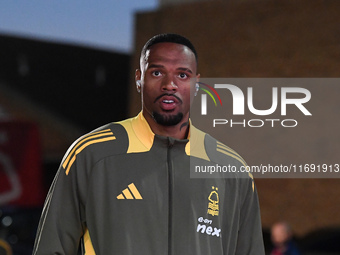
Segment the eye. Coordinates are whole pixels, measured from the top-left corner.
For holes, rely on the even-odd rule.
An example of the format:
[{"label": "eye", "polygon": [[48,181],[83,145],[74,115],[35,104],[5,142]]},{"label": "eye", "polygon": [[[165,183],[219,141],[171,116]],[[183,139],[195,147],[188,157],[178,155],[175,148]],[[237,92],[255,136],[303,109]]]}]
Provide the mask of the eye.
[{"label": "eye", "polygon": [[163,74],[159,71],[154,71],[153,70],[152,75],[158,77],[162,75]]},{"label": "eye", "polygon": [[177,76],[179,76],[179,78],[184,79],[188,77],[187,74],[183,73],[181,73]]}]

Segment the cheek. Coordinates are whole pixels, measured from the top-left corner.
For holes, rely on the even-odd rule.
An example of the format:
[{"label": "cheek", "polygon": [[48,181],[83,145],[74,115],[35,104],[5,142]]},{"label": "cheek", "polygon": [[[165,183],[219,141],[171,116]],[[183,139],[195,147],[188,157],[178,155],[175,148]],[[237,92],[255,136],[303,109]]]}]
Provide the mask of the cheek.
[{"label": "cheek", "polygon": [[149,105],[153,104],[155,99],[159,96],[159,92],[158,94],[151,86],[144,86],[143,90],[142,91],[142,95],[143,101],[144,103]]},{"label": "cheek", "polygon": [[189,88],[186,88],[181,91],[180,92],[183,98],[187,98],[191,96],[192,92],[191,88],[187,87]]},{"label": "cheek", "polygon": [[141,93],[143,101],[146,102],[148,102],[150,97],[150,93],[147,88],[144,87],[142,90],[142,93]]},{"label": "cheek", "polygon": [[195,95],[195,90],[191,88],[189,88],[184,92],[185,94],[183,96],[183,101],[186,106],[187,107],[189,108],[193,102]]}]

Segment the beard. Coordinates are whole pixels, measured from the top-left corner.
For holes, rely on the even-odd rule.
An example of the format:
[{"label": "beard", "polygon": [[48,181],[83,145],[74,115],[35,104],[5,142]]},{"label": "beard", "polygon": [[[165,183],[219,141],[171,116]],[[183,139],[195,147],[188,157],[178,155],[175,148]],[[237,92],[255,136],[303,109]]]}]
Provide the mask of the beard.
[{"label": "beard", "polygon": [[163,115],[157,112],[153,112],[152,117],[153,115],[154,120],[159,124],[165,126],[173,126],[178,124],[183,118],[183,113],[180,112],[175,115]]}]

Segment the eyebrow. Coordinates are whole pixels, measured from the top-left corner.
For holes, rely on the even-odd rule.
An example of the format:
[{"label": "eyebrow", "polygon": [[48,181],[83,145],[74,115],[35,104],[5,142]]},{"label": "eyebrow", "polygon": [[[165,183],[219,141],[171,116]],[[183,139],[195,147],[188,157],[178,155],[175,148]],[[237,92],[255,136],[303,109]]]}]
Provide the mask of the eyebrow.
[{"label": "eyebrow", "polygon": [[151,64],[148,66],[148,70],[150,68],[164,68],[164,66],[163,65]]},{"label": "eyebrow", "polygon": [[[148,67],[148,69],[153,68],[164,68],[164,66],[162,65],[154,64],[150,64]],[[185,71],[188,72],[192,74],[193,72],[188,68],[180,67],[175,70]]]},{"label": "eyebrow", "polygon": [[193,72],[188,68],[177,68],[177,70],[180,70],[188,72],[192,74]]}]

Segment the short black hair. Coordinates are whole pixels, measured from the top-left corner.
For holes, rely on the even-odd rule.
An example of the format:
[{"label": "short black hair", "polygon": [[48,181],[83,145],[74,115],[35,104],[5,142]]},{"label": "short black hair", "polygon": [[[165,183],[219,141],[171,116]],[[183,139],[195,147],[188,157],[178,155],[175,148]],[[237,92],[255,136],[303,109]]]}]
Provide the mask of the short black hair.
[{"label": "short black hair", "polygon": [[198,60],[198,59],[196,50],[192,43],[191,43],[189,39],[188,39],[183,36],[176,34],[170,33],[166,33],[164,34],[159,34],[154,36],[146,42],[146,43],[143,48],[141,53],[141,57],[146,55],[146,51],[152,46],[158,43],[164,43],[168,42],[171,43],[175,43],[180,44],[186,46],[194,53],[196,61],[197,64]]}]

